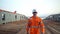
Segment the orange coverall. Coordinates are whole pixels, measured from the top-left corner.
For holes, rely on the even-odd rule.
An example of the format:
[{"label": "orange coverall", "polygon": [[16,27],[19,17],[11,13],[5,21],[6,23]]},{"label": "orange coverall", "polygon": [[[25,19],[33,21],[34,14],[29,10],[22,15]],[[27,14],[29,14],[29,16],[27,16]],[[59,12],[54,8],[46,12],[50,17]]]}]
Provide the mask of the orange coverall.
[{"label": "orange coverall", "polygon": [[[27,29],[26,27],[27,33],[29,30],[29,34],[38,34],[45,33],[45,30],[44,25],[41,18],[40,18],[36,16],[36,17],[35,19],[33,15],[32,18],[31,16],[28,20]],[[36,27],[31,27],[34,26]],[[40,26],[40,27],[39,28],[39,26]]]}]

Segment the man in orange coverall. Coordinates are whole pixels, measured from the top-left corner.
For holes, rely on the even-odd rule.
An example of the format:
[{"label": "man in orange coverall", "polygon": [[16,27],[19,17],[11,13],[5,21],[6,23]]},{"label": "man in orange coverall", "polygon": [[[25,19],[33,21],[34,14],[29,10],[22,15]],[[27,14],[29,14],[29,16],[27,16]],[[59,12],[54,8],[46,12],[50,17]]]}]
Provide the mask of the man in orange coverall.
[{"label": "man in orange coverall", "polygon": [[37,16],[37,13],[35,9],[33,11],[33,16],[28,19],[28,22],[26,30],[27,30],[27,34],[45,34],[45,27],[43,21],[42,23],[42,19]]}]

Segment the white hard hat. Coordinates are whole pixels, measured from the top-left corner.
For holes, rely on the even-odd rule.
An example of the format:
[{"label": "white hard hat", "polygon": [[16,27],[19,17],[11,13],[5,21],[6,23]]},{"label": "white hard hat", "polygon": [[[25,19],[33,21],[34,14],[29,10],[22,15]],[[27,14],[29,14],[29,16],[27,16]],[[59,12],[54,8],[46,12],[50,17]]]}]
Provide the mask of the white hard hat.
[{"label": "white hard hat", "polygon": [[33,13],[37,13],[36,9],[33,9]]}]

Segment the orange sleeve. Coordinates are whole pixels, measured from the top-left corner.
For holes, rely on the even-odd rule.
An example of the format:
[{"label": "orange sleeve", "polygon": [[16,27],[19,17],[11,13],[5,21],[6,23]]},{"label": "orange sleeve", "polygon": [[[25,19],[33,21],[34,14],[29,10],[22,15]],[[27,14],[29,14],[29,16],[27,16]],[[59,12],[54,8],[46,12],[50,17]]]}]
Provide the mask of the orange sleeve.
[{"label": "orange sleeve", "polygon": [[28,33],[30,25],[30,20],[28,18],[28,22],[26,26],[27,26],[26,30]]},{"label": "orange sleeve", "polygon": [[42,32],[45,33],[45,27],[43,23],[41,24],[42,28]]},{"label": "orange sleeve", "polygon": [[42,33],[45,33],[45,26],[42,20],[43,19],[40,19],[41,21],[40,20],[41,24],[40,23]]}]

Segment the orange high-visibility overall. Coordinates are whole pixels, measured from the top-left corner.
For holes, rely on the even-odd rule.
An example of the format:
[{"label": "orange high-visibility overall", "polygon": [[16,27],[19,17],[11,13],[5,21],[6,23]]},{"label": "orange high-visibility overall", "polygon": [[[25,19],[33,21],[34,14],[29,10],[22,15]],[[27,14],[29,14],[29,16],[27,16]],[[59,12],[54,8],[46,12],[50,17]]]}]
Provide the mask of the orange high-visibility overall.
[{"label": "orange high-visibility overall", "polygon": [[[39,34],[42,33],[40,32],[45,33],[45,30],[44,25],[41,18],[40,18],[36,16],[36,17],[35,19],[33,15],[32,18],[31,16],[28,20],[27,28],[26,28],[28,33],[29,30],[29,34]],[[40,27],[39,28],[39,26],[40,26]]]}]

